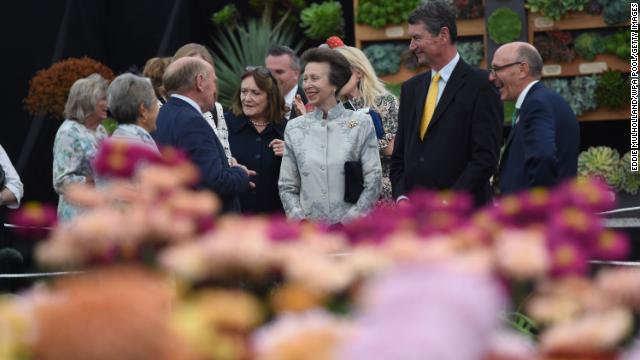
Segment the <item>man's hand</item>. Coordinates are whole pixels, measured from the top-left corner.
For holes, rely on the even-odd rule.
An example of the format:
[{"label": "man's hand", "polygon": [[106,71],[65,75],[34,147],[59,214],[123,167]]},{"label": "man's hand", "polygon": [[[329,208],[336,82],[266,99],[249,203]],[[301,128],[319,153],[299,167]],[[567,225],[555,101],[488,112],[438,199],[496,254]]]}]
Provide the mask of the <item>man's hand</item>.
[{"label": "man's hand", "polygon": [[[257,172],[253,170],[248,169],[247,167],[236,162],[236,164],[232,166],[235,167],[242,169],[249,177],[251,177],[257,175]],[[251,180],[249,183],[250,188],[255,188],[255,182],[254,184]]]}]

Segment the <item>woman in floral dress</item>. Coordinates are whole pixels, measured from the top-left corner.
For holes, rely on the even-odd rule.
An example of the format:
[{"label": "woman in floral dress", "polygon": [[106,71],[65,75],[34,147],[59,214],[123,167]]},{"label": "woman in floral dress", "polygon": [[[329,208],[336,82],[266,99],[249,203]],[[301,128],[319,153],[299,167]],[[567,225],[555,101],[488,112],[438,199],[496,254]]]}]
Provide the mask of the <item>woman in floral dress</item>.
[{"label": "woman in floral dress", "polygon": [[93,74],[88,77],[77,80],[73,85],[70,90],[65,107],[65,113],[66,119],[58,130],[55,138],[53,150],[53,187],[59,195],[58,212],[58,220],[65,223],[76,216],[81,209],[69,203],[65,198],[64,193],[67,186],[76,183],[82,183],[94,185],[94,173],[91,163],[96,154],[99,141],[103,138],[104,131],[97,131],[101,123],[107,117],[107,103],[106,99],[107,81],[98,74]]},{"label": "woman in floral dress", "polygon": [[393,202],[391,184],[389,176],[390,170],[390,160],[393,149],[394,140],[398,125],[398,115],[399,103],[397,98],[386,90],[381,80],[377,77],[371,64],[364,53],[358,48],[347,46],[341,46],[334,49],[342,54],[349,61],[352,71],[351,79],[343,88],[340,93],[343,100],[355,110],[366,112],[373,110],[380,116],[383,131],[378,131],[378,145],[382,168],[382,180],[383,186],[380,200]]}]

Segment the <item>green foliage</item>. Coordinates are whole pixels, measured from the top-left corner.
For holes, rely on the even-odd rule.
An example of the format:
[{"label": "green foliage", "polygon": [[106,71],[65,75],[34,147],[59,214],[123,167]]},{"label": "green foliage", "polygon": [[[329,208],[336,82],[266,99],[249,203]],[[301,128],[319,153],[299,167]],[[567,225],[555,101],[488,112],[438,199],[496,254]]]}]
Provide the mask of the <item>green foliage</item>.
[{"label": "green foliage", "polygon": [[484,49],[482,41],[471,41],[467,42],[458,42],[457,47],[458,51],[461,57],[468,63],[475,66],[478,66],[482,60],[484,56]]},{"label": "green foliage", "polygon": [[538,326],[534,320],[526,316],[520,312],[512,312],[507,314],[505,321],[514,329],[520,333],[534,340],[538,331]]},{"label": "green foliage", "polygon": [[358,24],[366,24],[376,28],[380,28],[394,24],[402,24],[406,22],[409,14],[421,3],[421,0],[361,0],[358,6],[356,20]]},{"label": "green foliage", "polygon": [[265,55],[270,47],[274,45],[287,45],[297,52],[302,46],[302,42],[294,42],[295,31],[285,23],[287,17],[282,18],[274,27],[272,23],[270,14],[266,11],[261,19],[249,19],[245,25],[232,29],[224,29],[219,31],[214,39],[214,45],[218,51],[214,51],[216,72],[218,79],[218,99],[224,107],[230,108],[232,98],[240,85],[240,77],[246,66],[256,66],[264,64]]},{"label": "green foliage", "polygon": [[373,66],[378,76],[382,76],[396,73],[399,71],[401,55],[406,45],[390,43],[383,43],[381,44],[376,44],[368,46],[363,51]]},{"label": "green foliage", "polygon": [[605,23],[609,25],[613,25],[629,21],[630,17],[630,11],[629,0],[599,0],[599,2],[603,7],[603,11],[602,13]]},{"label": "green foliage", "polygon": [[597,108],[595,93],[598,83],[598,75],[593,75],[591,76],[576,77],[572,80],[564,79],[558,79],[544,80],[543,83],[548,87],[555,91],[566,100],[576,115],[578,116],[587,111]]},{"label": "green foliage", "polygon": [[525,6],[527,8],[534,13],[539,13],[554,20],[558,20],[565,16],[570,11],[582,11],[589,2],[589,0],[527,0]]},{"label": "green foliage", "polygon": [[118,125],[118,122],[112,118],[108,117],[109,118],[104,119],[101,124],[105,129],[109,135],[113,134]]},{"label": "green foliage", "polygon": [[321,4],[313,4],[302,11],[300,16],[301,26],[304,30],[306,36],[314,40],[324,40],[331,36],[336,35],[340,36],[343,34],[344,20],[341,3],[334,1],[328,1]]},{"label": "green foliage", "polygon": [[[249,4],[252,15],[262,16],[265,12],[269,12],[272,15],[271,20],[277,22],[286,16],[285,24],[294,27],[299,27],[299,22],[298,17],[300,13],[306,6],[305,0],[249,0]],[[248,17],[248,14],[243,14],[243,17]]]},{"label": "green foliage", "polygon": [[508,125],[512,126],[512,118],[515,111],[515,101],[505,101],[503,102],[504,112],[504,123]]},{"label": "green foliage", "polygon": [[574,48],[576,53],[584,59],[590,61],[594,59],[596,55],[603,53],[605,49],[605,45],[604,38],[597,33],[593,32],[585,33],[580,35],[575,39],[574,44]]},{"label": "green foliage", "polygon": [[624,174],[621,189],[629,194],[636,195],[640,189],[640,172],[631,172],[630,163],[631,165],[631,153],[627,152],[620,160],[620,166],[622,169]]},{"label": "green foliage", "polygon": [[385,87],[388,91],[399,99],[401,91],[402,83],[397,83],[399,84],[385,84]]},{"label": "green foliage", "polygon": [[617,151],[611,148],[603,146],[591,147],[579,154],[578,161],[578,177],[596,177],[601,179],[614,189],[619,190],[622,184],[624,176],[624,172],[620,165],[620,157]]},{"label": "green foliage", "polygon": [[631,33],[630,29],[617,32],[606,39],[606,51],[619,57],[626,60],[630,60],[631,50]]},{"label": "green foliage", "polygon": [[630,103],[630,86],[628,81],[622,77],[622,73],[610,70],[602,73],[596,89],[596,99],[599,105],[613,109],[620,109],[625,105]]},{"label": "green foliage", "polygon": [[232,28],[236,27],[239,17],[239,13],[237,7],[232,3],[227,5],[219,11],[213,14],[211,19],[214,24],[219,27]]},{"label": "green foliage", "polygon": [[514,41],[519,39],[522,29],[522,23],[517,13],[509,8],[502,7],[495,10],[490,16],[488,20],[488,32],[491,39],[497,44],[502,44]]}]

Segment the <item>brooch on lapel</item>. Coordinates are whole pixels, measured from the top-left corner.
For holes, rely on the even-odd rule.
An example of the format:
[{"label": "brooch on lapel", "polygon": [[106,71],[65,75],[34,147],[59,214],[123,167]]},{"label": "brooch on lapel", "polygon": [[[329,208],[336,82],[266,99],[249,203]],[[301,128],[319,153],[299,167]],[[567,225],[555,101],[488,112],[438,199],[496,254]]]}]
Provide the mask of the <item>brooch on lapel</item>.
[{"label": "brooch on lapel", "polygon": [[353,128],[357,126],[357,122],[358,123],[356,119],[352,118],[348,121],[347,125],[349,128]]}]

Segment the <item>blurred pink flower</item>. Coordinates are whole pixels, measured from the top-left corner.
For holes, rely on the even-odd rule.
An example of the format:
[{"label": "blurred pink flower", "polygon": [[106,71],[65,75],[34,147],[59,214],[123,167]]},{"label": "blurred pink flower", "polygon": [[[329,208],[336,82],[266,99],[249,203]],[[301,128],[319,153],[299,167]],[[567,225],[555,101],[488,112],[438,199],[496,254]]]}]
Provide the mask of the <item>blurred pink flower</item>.
[{"label": "blurred pink flower", "polygon": [[42,237],[49,233],[48,227],[54,227],[57,222],[57,214],[56,210],[53,206],[36,202],[27,202],[19,209],[14,211],[9,214],[9,222],[19,226],[14,230],[23,236],[36,237]]},{"label": "blurred pink flower", "polygon": [[551,263],[551,274],[555,276],[562,276],[572,274],[585,274],[588,269],[588,256],[583,247],[578,244],[577,242],[567,238],[558,237],[550,241]]},{"label": "blurred pink flower", "polygon": [[590,245],[592,255],[592,259],[605,260],[625,260],[628,254],[629,254],[630,246],[628,237],[623,233],[613,230],[606,229],[599,233],[595,239],[593,239]]},{"label": "blurred pink flower", "polygon": [[145,163],[151,163],[159,160],[159,156],[156,152],[146,145],[111,138],[102,142],[93,163],[96,172],[102,176],[107,177],[121,177],[128,178],[132,177],[137,168]]}]

